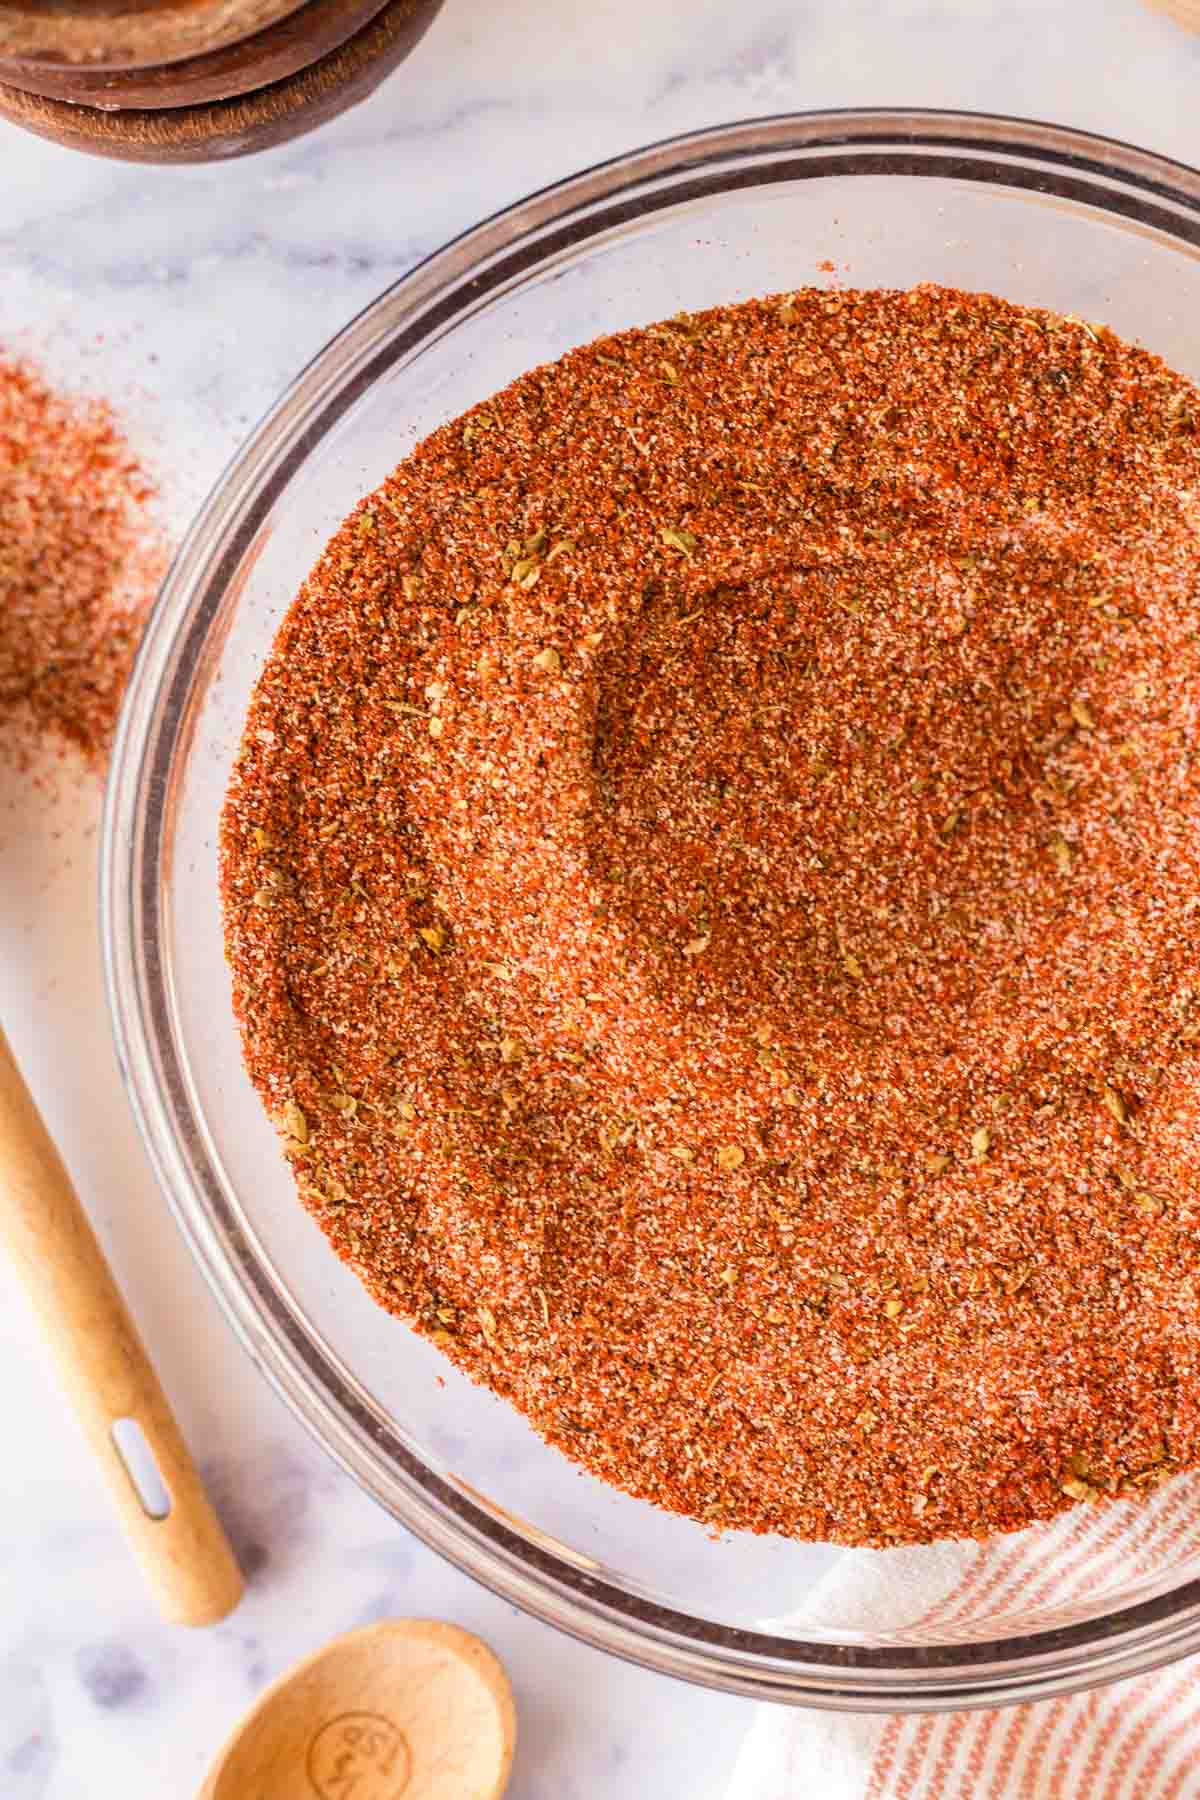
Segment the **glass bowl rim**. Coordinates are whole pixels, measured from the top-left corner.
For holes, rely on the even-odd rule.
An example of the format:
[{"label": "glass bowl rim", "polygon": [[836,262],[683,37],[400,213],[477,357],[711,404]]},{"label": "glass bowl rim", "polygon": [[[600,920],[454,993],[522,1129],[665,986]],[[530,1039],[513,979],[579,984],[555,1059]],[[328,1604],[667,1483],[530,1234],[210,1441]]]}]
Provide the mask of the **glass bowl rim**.
[{"label": "glass bowl rim", "polygon": [[692,198],[803,175],[868,174],[932,175],[1034,189],[1115,213],[1200,249],[1200,171],[1131,145],[1043,122],[948,110],[870,108],[782,114],[707,128],[622,154],[537,191],[460,234],[388,287],[317,354],[245,440],[212,489],[171,564],[130,681],[112,758],[101,841],[100,911],[106,985],[119,1064],[136,1121],[160,1185],[223,1313],[258,1368],[331,1456],[407,1528],[459,1568],[525,1611],[625,1660],[725,1691],[834,1710],[929,1711],[1039,1699],[1127,1677],[1200,1649],[1200,1580],[1082,1623],[988,1643],[876,1647],[803,1641],[698,1619],[625,1590],[585,1559],[528,1540],[428,1467],[388,1430],[389,1421],[294,1305],[216,1174],[177,1037],[164,912],[169,849],[163,833],[170,789],[189,738],[193,692],[206,660],[209,628],[227,584],[290,477],[342,415],[390,365],[495,288],[603,227]]}]

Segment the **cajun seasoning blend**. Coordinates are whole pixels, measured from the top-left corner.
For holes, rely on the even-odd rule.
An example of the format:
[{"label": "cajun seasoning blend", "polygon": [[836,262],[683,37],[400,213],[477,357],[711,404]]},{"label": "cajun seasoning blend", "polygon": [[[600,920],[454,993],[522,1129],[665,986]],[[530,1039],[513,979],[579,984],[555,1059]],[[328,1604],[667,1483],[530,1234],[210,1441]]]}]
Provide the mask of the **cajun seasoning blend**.
[{"label": "cajun seasoning blend", "polygon": [[45,747],[72,746],[92,767],[103,768],[141,630],[165,565],[165,552],[151,513],[152,488],[105,403],[71,398],[53,390],[32,367],[0,355],[0,750],[27,764]]},{"label": "cajun seasoning blend", "polygon": [[1200,1457],[1200,395],[1185,380],[1103,329],[986,297],[924,287],[909,293],[803,291],[616,335],[533,372],[422,443],[337,534],[291,608],[259,683],[224,815],[222,892],[248,1070],[280,1128],[304,1201],[370,1290],[589,1470],[630,1492],[715,1525],[872,1544],[1009,1530],[1086,1498],[1139,1492]]}]

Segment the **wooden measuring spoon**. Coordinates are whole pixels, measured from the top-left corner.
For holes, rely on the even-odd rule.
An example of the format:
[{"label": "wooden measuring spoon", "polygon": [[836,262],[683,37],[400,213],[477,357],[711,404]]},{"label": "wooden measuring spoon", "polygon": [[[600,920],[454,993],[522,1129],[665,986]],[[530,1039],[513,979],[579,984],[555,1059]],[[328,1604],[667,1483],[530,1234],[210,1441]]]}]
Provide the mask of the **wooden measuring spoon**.
[{"label": "wooden measuring spoon", "polygon": [[[242,1577],[133,1324],[66,1171],[0,1029],[0,1244],[7,1248],[57,1363],[62,1383],[111,1490],[127,1536],[166,1618],[193,1626],[214,1622],[230,1611],[242,1593]],[[113,1433],[123,1424],[137,1428],[157,1465],[166,1511],[148,1510]]]},{"label": "wooden measuring spoon", "polygon": [[297,1664],[270,1686],[227,1741],[211,1770],[198,1800],[297,1800],[304,1794],[325,1800],[474,1800],[499,1800],[508,1784],[516,1732],[515,1708],[507,1677],[496,1656],[477,1638],[456,1626],[432,1620],[402,1619],[349,1631]]}]

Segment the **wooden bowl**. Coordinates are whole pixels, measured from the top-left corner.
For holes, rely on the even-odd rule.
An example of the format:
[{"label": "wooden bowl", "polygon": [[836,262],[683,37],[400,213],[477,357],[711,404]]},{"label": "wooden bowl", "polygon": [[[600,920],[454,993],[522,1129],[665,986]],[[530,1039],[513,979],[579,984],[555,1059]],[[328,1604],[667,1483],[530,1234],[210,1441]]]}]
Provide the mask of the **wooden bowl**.
[{"label": "wooden bowl", "polygon": [[443,0],[385,0],[380,11],[342,46],[294,75],[239,96],[205,105],[108,110],[33,94],[12,86],[0,86],[0,117],[62,145],[109,158],[140,163],[196,163],[250,154],[301,136],[366,98],[412,51],[440,9]]},{"label": "wooden bowl", "polygon": [[0,59],[55,66],[76,65],[113,69],[153,66],[209,52],[266,28],[299,8],[303,0],[0,0]]},{"label": "wooden bowl", "polygon": [[103,108],[160,108],[201,105],[230,98],[278,82],[308,67],[342,45],[382,10],[386,0],[298,0],[295,10],[252,35],[183,60],[127,69],[0,59],[0,81],[30,93]]}]

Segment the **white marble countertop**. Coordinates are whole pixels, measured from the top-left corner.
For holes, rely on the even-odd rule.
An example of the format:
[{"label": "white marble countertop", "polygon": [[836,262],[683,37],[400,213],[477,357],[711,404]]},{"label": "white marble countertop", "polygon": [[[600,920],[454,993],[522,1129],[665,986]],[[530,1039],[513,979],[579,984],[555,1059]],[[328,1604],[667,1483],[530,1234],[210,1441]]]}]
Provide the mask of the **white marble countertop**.
[{"label": "white marble countertop", "polygon": [[[797,108],[889,103],[975,108],[1056,119],[1200,162],[1200,42],[1133,0],[611,0],[570,7],[559,0],[452,0],[413,59],[365,106],[314,137],[251,161],[172,173],[89,161],[0,127],[0,348],[18,347],[74,380],[115,395],[161,483],[172,523],[182,524],[247,428],[310,354],[379,290],[452,233],[544,182],[652,138],[734,117]],[[0,1793],[8,1800],[184,1795],[197,1790],[208,1757],[264,1681],[335,1632],[386,1614],[428,1613],[454,1619],[488,1637],[511,1669],[523,1721],[513,1800],[604,1800],[721,1795],[749,1707],[633,1670],[550,1633],[456,1574],[367,1501],[325,1458],[248,1365],[193,1268],[149,1176],[120,1092],[103,1003],[93,909],[96,796],[68,785],[56,803],[0,770],[0,1009],[253,1576],[245,1604],[220,1628],[190,1634],[155,1619],[47,1371],[9,1274],[0,1267],[0,1338],[8,1435],[0,1460]]]}]

